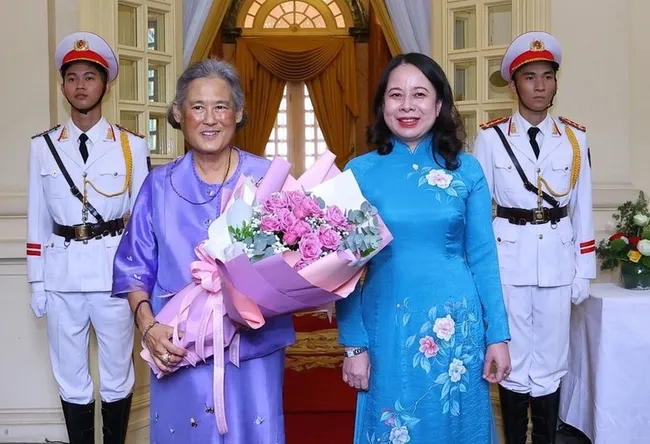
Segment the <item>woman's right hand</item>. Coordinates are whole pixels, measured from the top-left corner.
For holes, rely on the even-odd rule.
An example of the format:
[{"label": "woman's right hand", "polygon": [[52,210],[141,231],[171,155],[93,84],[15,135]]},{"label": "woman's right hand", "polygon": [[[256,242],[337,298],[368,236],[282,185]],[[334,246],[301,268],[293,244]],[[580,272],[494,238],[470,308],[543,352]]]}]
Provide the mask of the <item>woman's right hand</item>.
[{"label": "woman's right hand", "polygon": [[145,345],[153,358],[155,363],[159,369],[165,372],[172,372],[172,369],[181,362],[187,351],[172,344],[171,340],[173,333],[173,328],[167,325],[157,323],[146,332]]},{"label": "woman's right hand", "polygon": [[343,364],[343,381],[349,384],[350,386],[359,390],[368,390],[370,371],[370,363],[368,353],[367,351],[353,357],[345,357]]}]

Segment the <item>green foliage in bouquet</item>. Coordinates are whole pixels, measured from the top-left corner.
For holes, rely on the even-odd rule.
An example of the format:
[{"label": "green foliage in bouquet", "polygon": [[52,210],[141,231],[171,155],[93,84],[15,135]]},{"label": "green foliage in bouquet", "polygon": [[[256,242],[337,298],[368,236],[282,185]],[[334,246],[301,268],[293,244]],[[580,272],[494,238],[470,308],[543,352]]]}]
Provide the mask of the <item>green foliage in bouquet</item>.
[{"label": "green foliage in bouquet", "polygon": [[644,194],[640,192],[636,202],[627,201],[618,207],[617,211],[612,217],[616,222],[615,233],[608,239],[601,240],[596,252],[601,261],[601,270],[613,270],[622,262],[628,262],[641,265],[645,269],[650,270],[650,212],[648,208],[648,202]]}]

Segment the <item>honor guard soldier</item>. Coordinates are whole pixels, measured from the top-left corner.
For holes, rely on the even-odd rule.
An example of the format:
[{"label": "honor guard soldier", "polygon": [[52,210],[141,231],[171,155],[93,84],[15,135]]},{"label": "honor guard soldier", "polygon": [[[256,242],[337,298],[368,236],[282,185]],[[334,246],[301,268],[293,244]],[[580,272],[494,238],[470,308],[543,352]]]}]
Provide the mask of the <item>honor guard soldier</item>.
[{"label": "honor guard soldier", "polygon": [[65,37],[56,50],[55,61],[62,78],[61,92],[71,105],[71,119],[63,126],[59,125],[32,138],[29,170],[27,259],[28,279],[32,287],[32,308],[38,318],[46,314],[51,364],[58,385],[70,444],[94,443],[94,412],[93,385],[88,366],[89,326],[93,325],[98,341],[104,444],[123,444],[125,439],[134,382],[132,354],[134,328],[127,300],[111,297],[113,258],[137,194],[148,172],[148,147],[144,137],[109,123],[102,115],[101,102],[118,74],[118,63],[115,53],[100,36],[80,31]]},{"label": "honor guard soldier", "polygon": [[502,60],[500,73],[491,77],[492,83],[509,87],[519,100],[519,110],[513,115],[483,124],[475,142],[474,153],[483,167],[493,198],[497,205],[493,226],[497,242],[502,284],[512,338],[510,344],[512,371],[499,387],[501,405],[507,444],[526,444],[529,405],[532,413],[533,443],[555,443],[560,381],[567,370],[571,303],[578,304],[588,297],[590,280],[596,277],[596,267],[589,151],[585,127],[563,117],[555,118],[548,113],[557,90],[557,74],[562,58],[560,45],[552,35],[542,32],[529,32],[517,37],[508,48]]}]

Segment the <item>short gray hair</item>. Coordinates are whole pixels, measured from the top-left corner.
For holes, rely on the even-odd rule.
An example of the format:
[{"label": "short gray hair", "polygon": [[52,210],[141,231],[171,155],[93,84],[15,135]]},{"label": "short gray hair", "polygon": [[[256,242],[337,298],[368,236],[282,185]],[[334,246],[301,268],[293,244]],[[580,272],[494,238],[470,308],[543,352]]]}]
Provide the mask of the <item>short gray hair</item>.
[{"label": "short gray hair", "polygon": [[172,103],[168,108],[167,119],[170,125],[176,129],[181,129],[180,124],[174,119],[173,112],[174,103],[180,109],[183,105],[186,99],[189,86],[192,81],[204,78],[218,78],[223,80],[231,87],[233,104],[237,112],[243,112],[243,118],[237,125],[236,130],[241,129],[245,124],[247,119],[244,110],[244,94],[241,85],[239,75],[236,68],[231,64],[222,60],[212,58],[201,60],[187,67],[177,81],[175,98]]}]

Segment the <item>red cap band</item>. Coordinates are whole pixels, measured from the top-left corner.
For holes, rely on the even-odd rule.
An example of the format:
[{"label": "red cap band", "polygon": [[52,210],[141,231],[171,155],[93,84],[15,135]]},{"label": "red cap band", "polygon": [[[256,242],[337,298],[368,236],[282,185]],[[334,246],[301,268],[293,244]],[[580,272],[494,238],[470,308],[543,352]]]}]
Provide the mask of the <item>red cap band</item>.
[{"label": "red cap band", "polygon": [[542,61],[555,62],[554,56],[551,52],[547,50],[537,51],[530,50],[523,53],[514,59],[510,66],[509,71],[511,76],[516,70],[522,66],[527,63],[538,61]]},{"label": "red cap band", "polygon": [[62,66],[69,62],[80,61],[84,61],[93,62],[101,66],[108,71],[108,64],[105,59],[95,52],[90,50],[72,50],[65,55],[62,61]]}]

